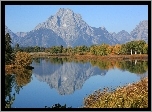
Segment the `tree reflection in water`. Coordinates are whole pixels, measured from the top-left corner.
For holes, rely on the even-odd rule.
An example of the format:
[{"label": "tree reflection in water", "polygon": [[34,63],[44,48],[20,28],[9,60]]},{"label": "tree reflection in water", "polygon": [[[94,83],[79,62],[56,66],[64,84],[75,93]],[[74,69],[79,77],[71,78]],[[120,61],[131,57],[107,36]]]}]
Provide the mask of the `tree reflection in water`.
[{"label": "tree reflection in water", "polygon": [[[63,58],[61,58],[55,57],[57,58],[52,58],[46,59],[48,58],[43,58],[43,60],[49,61],[54,64],[63,64],[65,62],[69,62],[84,63],[90,62],[92,66],[96,66],[100,68],[102,70],[108,70],[112,69],[117,68],[124,71],[128,71],[132,73],[138,74],[140,75],[145,73],[148,69],[148,61],[146,60],[118,60],[120,61],[116,60],[109,60],[111,61],[107,60],[98,61],[96,60],[81,60],[66,58],[67,57]],[[34,59],[37,60],[39,59]]]},{"label": "tree reflection in water", "polygon": [[17,67],[13,68],[9,67],[6,67],[5,70],[5,108],[12,108],[12,105],[15,99],[15,92],[13,95],[11,94],[13,86],[15,89],[15,91],[18,95],[20,90],[20,89],[27,84],[30,83],[32,74],[32,70],[31,69],[27,69],[22,67]]},{"label": "tree reflection in water", "polygon": [[97,66],[101,69],[103,70],[107,70],[117,68],[124,71],[128,71],[132,73],[139,74],[137,75],[144,74],[148,69],[148,61],[137,60],[123,61],[125,60],[121,61],[114,60],[108,61],[104,61],[104,60],[102,61],[91,61],[92,66]]}]

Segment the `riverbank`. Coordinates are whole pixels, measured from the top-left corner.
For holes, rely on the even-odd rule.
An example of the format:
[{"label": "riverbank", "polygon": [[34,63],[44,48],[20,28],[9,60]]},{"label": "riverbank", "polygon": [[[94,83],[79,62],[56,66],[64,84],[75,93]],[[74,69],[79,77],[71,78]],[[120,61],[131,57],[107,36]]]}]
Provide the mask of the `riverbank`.
[{"label": "riverbank", "polygon": [[68,54],[52,54],[44,52],[30,52],[32,53],[28,53],[34,58],[41,58],[54,57],[62,57],[60,58],[65,57],[70,57],[70,55]]},{"label": "riverbank", "polygon": [[94,93],[90,95],[86,98],[84,100],[84,108],[148,108],[148,79],[147,77],[138,82],[131,84],[128,85],[120,88],[118,88],[114,91],[108,91],[108,89],[106,89],[102,91],[99,90],[94,92]]},{"label": "riverbank", "polygon": [[74,54],[76,55],[62,54],[53,54],[42,52],[32,52],[34,53],[29,53],[33,58],[37,58],[44,57],[42,58],[48,57],[46,58],[51,57],[55,57],[64,58],[64,57],[76,59],[81,60],[104,60],[102,59],[107,60],[112,60],[110,59],[119,60],[148,60],[148,55],[146,54],[141,54],[125,55],[110,55],[104,56],[88,55],[82,55]]},{"label": "riverbank", "polygon": [[75,59],[84,60],[88,59],[89,60],[148,60],[148,55],[144,54],[135,54],[137,55],[133,54],[135,55],[112,55],[102,56],[88,55],[75,55],[74,57]]}]

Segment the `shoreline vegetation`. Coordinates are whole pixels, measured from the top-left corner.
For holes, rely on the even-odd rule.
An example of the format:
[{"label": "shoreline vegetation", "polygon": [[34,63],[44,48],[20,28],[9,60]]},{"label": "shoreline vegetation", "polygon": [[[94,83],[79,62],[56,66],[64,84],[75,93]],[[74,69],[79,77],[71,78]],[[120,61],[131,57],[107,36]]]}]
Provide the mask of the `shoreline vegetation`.
[{"label": "shoreline vegetation", "polygon": [[90,45],[92,46],[81,45],[73,47],[69,46],[65,47],[61,45],[59,46],[53,46],[45,48],[45,47],[34,46],[32,47],[19,47],[19,44],[18,44],[14,47],[14,51],[22,51],[30,53],[30,54],[33,58],[38,57],[68,57],[78,59],[86,59],[86,58],[91,60],[94,59],[115,59],[120,60],[125,59],[148,59],[148,44],[143,40],[138,40],[134,41],[131,41],[124,44],[121,44],[111,45],[103,43],[98,45]]},{"label": "shoreline vegetation", "polygon": [[135,83],[129,84],[127,86],[119,87],[115,90],[113,91],[109,91],[108,88],[106,88],[102,91],[98,90],[94,92],[95,93],[89,95],[88,97],[84,99],[84,108],[148,108],[148,77],[145,78]]},{"label": "shoreline vegetation", "polygon": [[85,55],[74,54],[76,55],[63,54],[59,53],[61,54],[52,54],[44,52],[30,52],[32,53],[28,53],[33,57],[31,58],[47,58],[51,57],[49,58],[54,57],[63,58],[67,57],[65,58],[71,58],[81,60],[104,60],[102,59],[107,60],[111,59],[118,60],[148,60],[148,54],[140,54],[124,55],[110,55],[102,56],[90,55],[92,54],[88,55],[83,54]]}]

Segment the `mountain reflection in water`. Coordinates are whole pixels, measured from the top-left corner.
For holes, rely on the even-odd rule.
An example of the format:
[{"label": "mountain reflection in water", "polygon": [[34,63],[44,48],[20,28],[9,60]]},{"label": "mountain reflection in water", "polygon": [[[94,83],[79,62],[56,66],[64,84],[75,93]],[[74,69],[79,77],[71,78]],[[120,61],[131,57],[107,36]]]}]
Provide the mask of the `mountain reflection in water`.
[{"label": "mountain reflection in water", "polygon": [[90,78],[91,76],[98,75],[105,75],[107,71],[108,70],[101,70],[97,67],[92,67],[90,63],[84,63],[66,62],[61,64],[61,63],[55,65],[51,63],[46,61],[47,60],[41,60],[40,64],[34,63],[31,65],[34,66],[33,74],[34,74],[36,78],[40,81],[46,82],[52,88],[56,88],[54,89],[58,90],[59,94],[63,95],[67,94],[71,94],[77,89],[81,89],[86,80]]},{"label": "mountain reflection in water", "polygon": [[72,94],[77,89],[81,89],[86,80],[90,78],[91,76],[100,75],[102,76],[107,74],[108,69],[114,68],[118,68],[122,70],[123,71],[129,71],[134,73],[138,73],[142,78],[144,75],[140,75],[140,74],[144,74],[147,70],[149,68],[145,67],[147,63],[146,61],[129,61],[115,62],[113,66],[111,61],[111,64],[110,61],[104,61],[100,62],[94,61],[87,62],[71,61],[69,63],[69,60],[60,58],[52,58],[50,59],[35,59],[35,60],[32,64],[34,67],[33,73],[38,80],[44,82],[46,82],[50,87],[51,88],[55,88],[58,92],[61,95]]}]

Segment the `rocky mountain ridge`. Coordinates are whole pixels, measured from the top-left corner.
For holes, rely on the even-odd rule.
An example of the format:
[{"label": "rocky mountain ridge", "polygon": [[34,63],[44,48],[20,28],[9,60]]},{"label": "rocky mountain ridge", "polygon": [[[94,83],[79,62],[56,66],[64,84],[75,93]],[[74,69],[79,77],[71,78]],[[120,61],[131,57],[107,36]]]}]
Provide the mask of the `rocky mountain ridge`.
[{"label": "rocky mountain ridge", "polygon": [[142,21],[137,26],[130,34],[124,30],[121,31],[116,34],[117,33],[109,33],[106,29],[105,27],[101,27],[97,28],[89,26],[82,18],[80,14],[75,14],[72,10],[68,9],[60,8],[58,12],[53,16],[51,16],[44,22],[43,23],[39,23],[32,31],[28,32],[20,32],[14,33],[10,31],[6,25],[5,28],[5,32],[9,32],[11,36],[13,41],[13,45],[14,45],[19,42],[20,46],[34,46],[47,47],[60,45],[67,46],[72,46],[72,47],[80,45],[85,45],[90,46],[94,44],[99,44],[106,43],[111,45],[120,44],[126,43],[126,42],[139,39],[143,40],[148,41],[148,20]]}]

